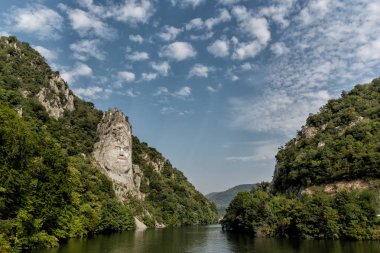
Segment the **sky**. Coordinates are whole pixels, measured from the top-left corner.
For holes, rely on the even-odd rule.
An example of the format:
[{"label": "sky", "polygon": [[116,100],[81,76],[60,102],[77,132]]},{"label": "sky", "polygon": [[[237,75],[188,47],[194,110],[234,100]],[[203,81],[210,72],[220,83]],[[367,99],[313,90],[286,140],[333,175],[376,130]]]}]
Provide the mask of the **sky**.
[{"label": "sky", "polygon": [[54,70],[59,71],[76,95],[95,104],[98,109],[106,110],[116,106],[129,117],[135,135],[160,151],[203,193],[225,190],[236,185],[271,180],[275,164],[275,155],[280,147],[296,135],[310,113],[316,113],[329,99],[338,98],[343,90],[351,90],[355,84],[369,82],[380,74],[380,0],[154,0],[53,0],[1,0],[0,35],[15,35],[21,40],[27,42],[43,55]]}]

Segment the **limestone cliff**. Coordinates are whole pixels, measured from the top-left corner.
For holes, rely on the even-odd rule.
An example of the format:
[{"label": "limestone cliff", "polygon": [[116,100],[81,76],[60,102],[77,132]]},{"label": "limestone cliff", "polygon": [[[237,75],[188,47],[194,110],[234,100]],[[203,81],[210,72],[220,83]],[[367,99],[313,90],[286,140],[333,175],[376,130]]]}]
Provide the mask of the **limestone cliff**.
[{"label": "limestone cliff", "polygon": [[57,119],[61,117],[66,110],[71,111],[75,110],[74,103],[74,96],[63,79],[57,74],[52,74],[49,80],[49,87],[47,88],[43,87],[37,95],[36,95],[41,104],[44,106],[50,117]]},{"label": "limestone cliff", "polygon": [[94,146],[93,156],[100,166],[104,174],[108,176],[108,178],[112,180],[114,186],[115,192],[119,199],[125,200],[128,194],[141,198],[143,198],[139,190],[142,173],[141,172],[139,166],[132,166],[132,131],[130,123],[124,114],[117,109],[114,108],[104,113],[101,122],[98,124],[97,135],[99,139]]}]

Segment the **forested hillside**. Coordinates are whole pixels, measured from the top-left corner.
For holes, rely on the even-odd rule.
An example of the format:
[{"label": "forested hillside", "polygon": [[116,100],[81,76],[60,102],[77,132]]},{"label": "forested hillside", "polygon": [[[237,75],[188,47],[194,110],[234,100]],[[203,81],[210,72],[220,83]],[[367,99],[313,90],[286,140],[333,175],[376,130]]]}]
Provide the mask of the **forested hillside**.
[{"label": "forested hillside", "polygon": [[309,116],[305,126],[299,131],[297,136],[280,149],[276,157],[277,163],[271,186],[264,184],[248,193],[241,193],[232,201],[222,222],[226,229],[230,229],[248,231],[263,236],[329,239],[350,239],[359,240],[380,238],[380,220],[377,216],[380,212],[379,199],[380,183],[380,80],[379,77],[368,84],[358,85],[350,92],[343,92],[341,98],[329,101],[317,114]]},{"label": "forested hillside", "polygon": [[[26,43],[22,42],[11,36],[0,38],[0,252],[7,252],[11,249],[16,250],[26,250],[39,247],[55,246],[62,240],[72,237],[84,237],[94,234],[135,228],[133,216],[143,218],[148,226],[177,226],[185,224],[203,224],[215,222],[217,217],[215,207],[187,181],[181,172],[173,168],[170,163],[158,151],[139,141],[136,136],[133,140],[133,160],[142,170],[142,189],[146,195],[145,199],[137,199],[132,196],[123,203],[116,197],[113,182],[102,173],[92,155],[94,145],[97,140],[97,127],[104,113],[96,109],[92,103],[84,101],[74,95],[65,82],[59,77],[59,73],[51,70],[43,57]],[[152,161],[156,158],[166,163],[162,172],[153,170],[154,165]]]}]

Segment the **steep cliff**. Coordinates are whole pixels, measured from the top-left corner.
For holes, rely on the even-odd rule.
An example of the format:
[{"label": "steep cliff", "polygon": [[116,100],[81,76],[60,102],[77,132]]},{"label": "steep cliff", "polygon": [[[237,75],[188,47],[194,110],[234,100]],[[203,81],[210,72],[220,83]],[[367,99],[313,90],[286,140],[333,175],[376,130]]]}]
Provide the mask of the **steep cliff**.
[{"label": "steep cliff", "polygon": [[65,111],[72,111],[75,109],[74,104],[74,97],[73,93],[69,89],[65,81],[56,73],[53,73],[49,79],[49,87],[42,87],[40,91],[36,96],[41,104],[44,106],[50,117],[57,119],[63,115]]},{"label": "steep cliff", "polygon": [[124,201],[128,199],[129,195],[135,196],[139,199],[143,199],[143,194],[140,193],[141,172],[138,166],[132,166],[132,128],[126,116],[118,110],[114,108],[104,113],[102,119],[98,125],[97,130],[97,135],[99,140],[95,143],[94,147],[93,156],[103,170],[103,172],[113,182],[116,194],[120,200]]}]

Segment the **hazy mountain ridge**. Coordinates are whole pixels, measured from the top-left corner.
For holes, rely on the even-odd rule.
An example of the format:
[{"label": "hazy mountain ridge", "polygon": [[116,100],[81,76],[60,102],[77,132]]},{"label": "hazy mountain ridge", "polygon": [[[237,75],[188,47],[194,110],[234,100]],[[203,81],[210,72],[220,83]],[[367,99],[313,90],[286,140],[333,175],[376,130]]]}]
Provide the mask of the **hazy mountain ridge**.
[{"label": "hazy mountain ridge", "polygon": [[251,191],[254,186],[254,184],[241,184],[243,185],[238,185],[227,190],[222,192],[216,192],[210,193],[206,195],[205,194],[206,198],[215,203],[219,214],[222,215],[225,213],[225,210],[234,197],[239,193],[237,192],[247,191]]}]

